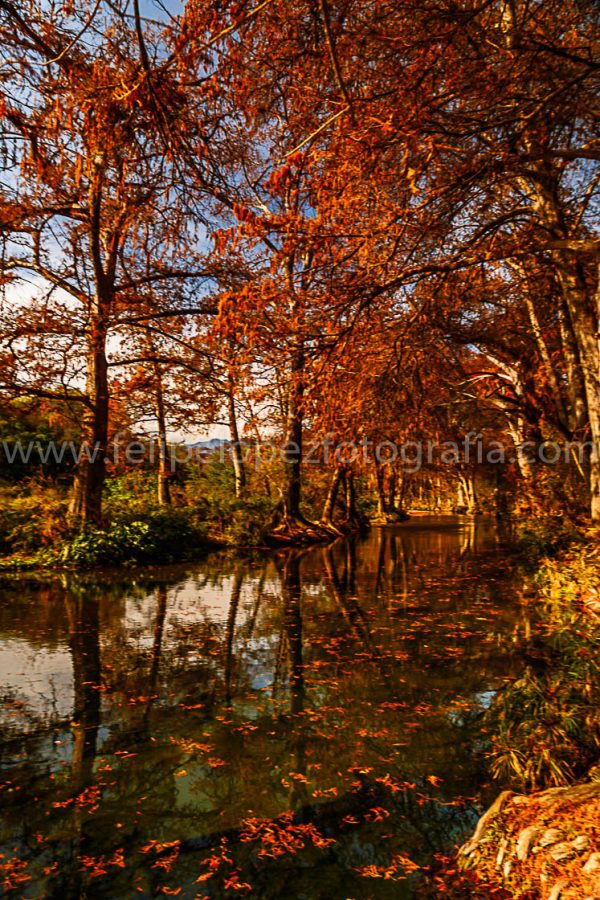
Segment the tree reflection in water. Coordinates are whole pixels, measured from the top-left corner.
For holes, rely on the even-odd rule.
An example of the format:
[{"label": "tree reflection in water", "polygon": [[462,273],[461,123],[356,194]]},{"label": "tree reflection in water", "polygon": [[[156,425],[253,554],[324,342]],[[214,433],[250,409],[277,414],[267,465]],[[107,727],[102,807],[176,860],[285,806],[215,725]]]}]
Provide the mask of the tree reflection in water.
[{"label": "tree reflection in water", "polygon": [[[384,872],[401,879],[407,858],[420,865],[461,838],[471,826],[489,779],[482,761],[482,713],[493,691],[521,670],[524,637],[513,585],[492,526],[484,521],[427,518],[314,549],[240,560],[217,554],[193,568],[4,582],[0,611],[0,662],[10,666],[0,754],[4,782],[1,836],[8,879],[23,877],[16,890],[24,896],[121,897],[181,889],[179,896],[230,896],[235,884],[249,883],[260,897],[412,897],[412,882],[370,877]],[[51,699],[51,682],[61,677],[62,707]],[[197,883],[211,861],[213,876]],[[51,676],[39,676],[31,658]],[[264,819],[273,823],[267,840]]]}]

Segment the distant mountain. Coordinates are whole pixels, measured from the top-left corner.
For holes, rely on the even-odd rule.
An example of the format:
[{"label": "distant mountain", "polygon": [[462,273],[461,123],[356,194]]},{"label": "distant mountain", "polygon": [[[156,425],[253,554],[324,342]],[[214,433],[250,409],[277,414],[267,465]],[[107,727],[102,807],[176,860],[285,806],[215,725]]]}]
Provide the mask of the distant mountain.
[{"label": "distant mountain", "polygon": [[230,441],[220,438],[211,438],[211,439],[189,443],[185,444],[187,448],[201,448],[209,450],[214,450],[219,449],[223,446],[229,445]]}]

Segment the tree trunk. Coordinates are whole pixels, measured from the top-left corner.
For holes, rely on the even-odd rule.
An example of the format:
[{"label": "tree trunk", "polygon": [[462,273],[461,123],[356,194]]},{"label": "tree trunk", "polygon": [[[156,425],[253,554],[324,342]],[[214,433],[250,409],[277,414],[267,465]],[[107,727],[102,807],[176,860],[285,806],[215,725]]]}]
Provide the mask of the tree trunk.
[{"label": "tree trunk", "polygon": [[563,433],[567,433],[570,429],[570,425],[568,413],[563,397],[554,365],[545,340],[533,299],[531,295],[527,273],[523,265],[519,262],[512,262],[512,267],[519,273],[526,306],[531,326],[542,362],[543,362],[556,409],[557,420]]},{"label": "tree trunk", "polygon": [[377,510],[378,516],[383,517],[387,511],[387,500],[385,488],[385,479],[383,467],[377,464],[376,469],[376,480],[378,501]]},{"label": "tree trunk", "polygon": [[477,500],[475,476],[474,474],[469,474],[466,479],[468,503],[468,512],[475,512],[477,508]]},{"label": "tree trunk", "polygon": [[587,424],[587,412],[585,402],[585,392],[582,373],[575,339],[572,328],[568,311],[563,297],[559,306],[559,317],[562,352],[565,362],[567,378],[567,392],[569,408],[568,413],[568,419],[571,432],[580,435]]},{"label": "tree trunk", "polygon": [[399,478],[395,500],[395,506],[399,511],[404,512],[405,508],[405,500],[407,484],[406,482],[407,476],[403,469],[400,469]]},{"label": "tree trunk", "polygon": [[354,524],[358,523],[358,517],[356,509],[356,495],[354,481],[354,474],[351,469],[347,469],[345,473],[345,501],[347,517],[349,523]]},{"label": "tree trunk", "polygon": [[158,435],[158,503],[162,506],[167,506],[171,504],[170,477],[165,413],[162,380],[162,375],[159,366],[155,363],[155,394]]},{"label": "tree trunk", "polygon": [[466,509],[467,505],[467,499],[464,481],[464,477],[459,473],[458,477],[457,492],[457,501],[458,511]]},{"label": "tree trunk", "polygon": [[[584,400],[590,429],[591,445],[589,464],[590,513],[593,523],[600,523],[600,402],[600,356],[598,342],[598,317],[593,298],[589,297],[583,270],[573,250],[554,249],[552,256],[574,340],[583,381],[584,398],[575,398],[578,403]],[[528,179],[521,179],[527,190],[534,210],[541,224],[553,240],[567,240],[570,236],[560,204],[557,174],[548,164],[541,163],[529,171]],[[539,151],[534,140],[529,138],[525,143],[526,148],[531,154]]]},{"label": "tree trunk", "polygon": [[342,466],[337,466],[332,476],[325,501],[322,516],[322,521],[327,524],[332,523],[333,514],[338,494],[342,473]]},{"label": "tree trunk", "polygon": [[389,466],[388,473],[389,471],[388,482],[388,490],[387,507],[390,512],[394,512],[396,507],[396,478],[394,470]]},{"label": "tree trunk", "polygon": [[[589,462],[590,513],[593,523],[600,523],[600,360],[598,311],[595,298],[590,296],[581,263],[574,250],[557,247],[550,249],[567,316],[563,316],[562,329],[563,335],[572,333],[576,352],[571,354],[571,365],[576,355],[578,364],[572,365],[573,372],[581,373],[583,393],[573,397],[571,412],[581,420],[581,407],[585,403],[591,438],[591,449]],[[530,158],[525,171],[516,174],[515,181],[528,197],[546,238],[558,243],[573,238],[561,196],[560,180],[562,173],[557,165],[549,161],[539,132],[531,126],[531,119],[521,118],[523,146]],[[501,26],[505,36],[507,47],[512,49],[518,36],[518,5],[506,4]]]},{"label": "tree trunk", "polygon": [[516,457],[516,461],[521,477],[527,481],[533,480],[534,475],[533,464],[523,446],[525,442],[523,417],[518,416],[516,421],[511,418],[508,419],[508,429],[515,447]]},{"label": "tree trunk", "polygon": [[286,436],[284,451],[284,489],[283,502],[285,518],[295,520],[303,520],[300,508],[301,500],[301,477],[303,422],[302,404],[304,387],[303,382],[305,359],[303,346],[292,354],[288,400]]},{"label": "tree trunk", "polygon": [[86,383],[87,403],[84,410],[80,456],[77,465],[69,510],[69,521],[82,528],[90,524],[100,525],[102,521],[102,500],[105,475],[108,429],[109,400],[106,349],[106,339],[107,333],[105,317],[99,313],[100,302],[97,298],[94,302],[95,314],[92,318],[88,340]]},{"label": "tree trunk", "polygon": [[239,436],[233,386],[231,379],[227,396],[228,400],[228,412],[232,460],[234,472],[235,486],[235,494],[237,498],[242,497],[245,493],[247,481],[246,472],[242,449]]},{"label": "tree trunk", "polygon": [[593,523],[600,524],[600,371],[596,320],[588,307],[582,276],[573,260],[568,258],[568,253],[555,254],[559,265],[559,277],[566,300],[570,318],[577,344],[582,370],[591,440],[589,463],[590,514]]},{"label": "tree trunk", "polygon": [[82,444],[75,476],[69,512],[69,520],[81,529],[90,524],[101,524],[103,491],[105,480],[109,406],[108,373],[106,350],[109,315],[114,294],[115,276],[120,238],[118,228],[112,234],[103,259],[105,242],[102,233],[101,221],[104,168],[101,159],[95,166],[90,181],[88,196],[90,220],[90,251],[95,283],[95,292],[90,301],[88,329],[86,335],[86,404],[82,432]]}]

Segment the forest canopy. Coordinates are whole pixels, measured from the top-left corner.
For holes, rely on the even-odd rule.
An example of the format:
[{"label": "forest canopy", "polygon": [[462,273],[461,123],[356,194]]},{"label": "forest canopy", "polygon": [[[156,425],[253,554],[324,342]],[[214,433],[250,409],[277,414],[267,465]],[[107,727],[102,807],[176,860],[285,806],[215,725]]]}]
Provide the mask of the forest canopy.
[{"label": "forest canopy", "polygon": [[[280,534],[338,528],[359,519],[370,502],[384,517],[421,503],[433,508],[545,511],[600,522],[600,352],[598,341],[598,7],[590,0],[516,0],[225,2],[190,0],[177,8],[126,1],[85,3],[0,0],[2,189],[0,199],[2,305],[0,311],[0,400],[10,426],[3,436],[4,469],[16,434],[30,434],[32,402],[42,420],[89,449],[57,469],[69,497],[68,526],[77,529],[106,523],[117,480],[157,471],[159,505],[196,503],[190,466],[173,467],[170,446],[178,435],[226,425],[231,494],[255,504]],[[114,463],[115,434],[158,448],[142,465]],[[255,467],[248,457],[268,442],[281,450],[270,466]],[[323,452],[342,445],[396,448],[393,453]]]}]

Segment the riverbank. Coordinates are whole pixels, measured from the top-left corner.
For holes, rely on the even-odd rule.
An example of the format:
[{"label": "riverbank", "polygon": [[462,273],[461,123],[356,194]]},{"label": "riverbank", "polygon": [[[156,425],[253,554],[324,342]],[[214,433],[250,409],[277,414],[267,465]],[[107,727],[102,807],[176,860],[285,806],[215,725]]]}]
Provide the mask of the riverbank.
[{"label": "riverbank", "polygon": [[473,836],[457,851],[461,873],[456,880],[462,882],[462,887],[469,890],[468,896],[528,897],[543,900],[579,900],[598,897],[600,893],[600,779],[577,785],[553,788],[527,795],[503,792],[481,819]]},{"label": "riverbank", "polygon": [[33,553],[14,553],[0,559],[0,572],[22,572],[53,569],[76,570],[113,568],[119,566],[167,565],[179,562],[189,562],[200,559],[208,553],[217,550],[227,550],[240,553],[270,550],[289,550],[329,543],[369,529],[369,525],[346,526],[342,523],[334,528],[320,523],[306,523],[306,527],[296,532],[291,530],[246,532],[238,535],[216,533],[206,524],[201,526],[184,510],[153,515],[143,520],[116,522],[105,528],[89,528],[79,533],[66,536],[54,544],[40,549]]},{"label": "riverbank", "polygon": [[178,505],[156,506],[141,497],[119,496],[107,504],[105,524],[75,528],[69,522],[66,496],[45,486],[41,490],[30,486],[30,492],[21,496],[9,491],[0,492],[0,572],[15,572],[39,569],[78,569],[111,567],[125,565],[159,565],[196,560],[215,548],[239,551],[300,546],[329,542],[364,529],[367,519],[362,515],[350,520],[340,515],[322,521],[313,507],[307,518],[293,522],[278,517],[279,507],[267,498],[247,496],[238,499],[227,491]]},{"label": "riverbank", "polygon": [[487,715],[491,735],[487,755],[498,784],[506,788],[480,820],[471,838],[451,858],[441,859],[425,890],[426,896],[438,896],[484,898],[526,898],[530,900],[581,900],[600,896],[600,653],[600,546],[596,540],[588,540],[540,562],[526,579],[524,602],[539,608],[540,616],[523,673],[496,696]]}]

